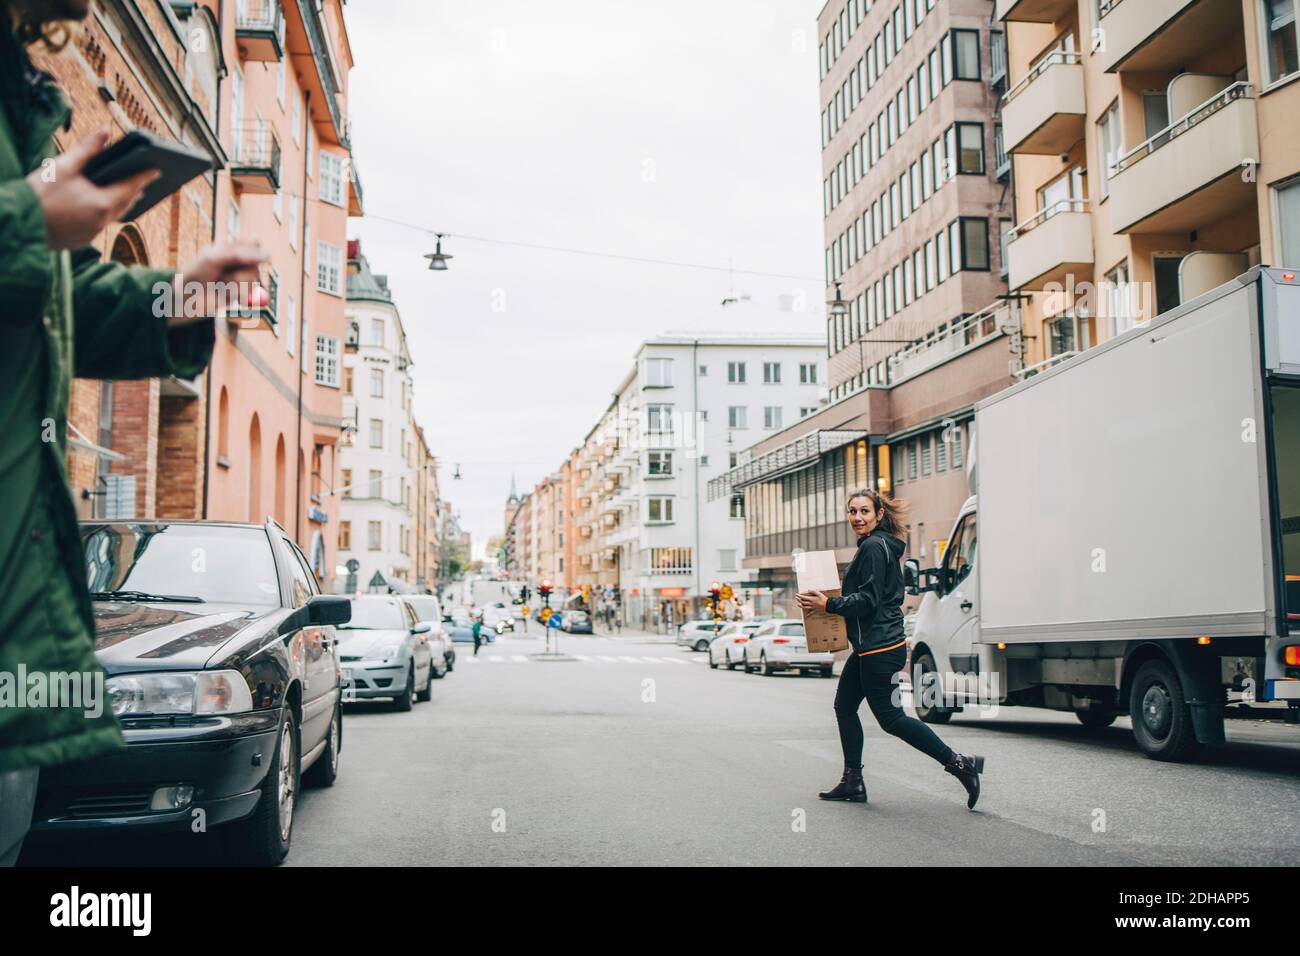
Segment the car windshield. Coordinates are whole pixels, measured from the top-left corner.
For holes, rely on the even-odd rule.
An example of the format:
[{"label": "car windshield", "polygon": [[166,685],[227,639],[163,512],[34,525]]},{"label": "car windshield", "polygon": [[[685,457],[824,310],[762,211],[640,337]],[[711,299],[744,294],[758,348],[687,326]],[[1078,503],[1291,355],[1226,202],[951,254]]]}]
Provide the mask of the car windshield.
[{"label": "car windshield", "polygon": [[406,623],[396,600],[391,598],[362,598],[352,599],[352,618],[347,624],[341,625],[341,629],[358,630],[380,629],[385,630],[406,630]]},{"label": "car windshield", "polygon": [[89,591],[105,600],[120,592],[145,601],[147,595],[183,597],[207,602],[249,605],[280,605],[280,593],[274,559],[267,534],[262,528],[191,524],[85,524],[81,526],[83,553],[86,561]]},{"label": "car windshield", "polygon": [[439,619],[437,599],[431,598],[424,598],[416,597],[407,599],[409,604],[415,612],[418,619],[422,621],[434,621]]},{"label": "car windshield", "polygon": [[585,622],[588,618],[587,612],[582,611],[573,611],[568,613],[570,620],[574,622]]},{"label": "car windshield", "polygon": [[805,632],[803,624],[796,623],[794,624],[785,624],[780,627],[780,634],[784,636],[794,636],[801,637],[805,636]]}]

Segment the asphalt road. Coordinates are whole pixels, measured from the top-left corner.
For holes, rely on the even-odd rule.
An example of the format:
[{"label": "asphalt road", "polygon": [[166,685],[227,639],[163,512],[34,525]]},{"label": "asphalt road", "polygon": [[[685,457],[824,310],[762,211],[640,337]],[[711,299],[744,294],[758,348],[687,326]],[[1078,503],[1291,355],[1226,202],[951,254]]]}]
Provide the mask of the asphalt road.
[{"label": "asphalt road", "polygon": [[[1230,746],[1192,765],[1151,762],[1137,751],[1125,719],[1105,731],[1086,731],[1072,715],[1007,709],[990,719],[960,714],[938,732],[954,749],[987,757],[984,793],[976,813],[967,810],[961,786],[934,762],[878,730],[865,705],[867,805],[825,804],[815,794],[838,779],[841,763],[831,707],[835,681],[809,676],[764,677],[709,669],[705,657],[649,636],[614,638],[561,637],[568,661],[541,661],[539,640],[504,637],[471,659],[472,647],[459,645],[456,671],[435,683],[433,700],[401,715],[379,701],[348,706],[341,771],[335,787],[302,793],[288,865],[701,864],[936,864],[940,865],[1293,864],[1300,859],[1300,728],[1260,722],[1229,722]],[[207,863],[205,854],[161,841],[131,851],[131,863]],[[90,848],[78,847],[33,862],[96,862]]]}]

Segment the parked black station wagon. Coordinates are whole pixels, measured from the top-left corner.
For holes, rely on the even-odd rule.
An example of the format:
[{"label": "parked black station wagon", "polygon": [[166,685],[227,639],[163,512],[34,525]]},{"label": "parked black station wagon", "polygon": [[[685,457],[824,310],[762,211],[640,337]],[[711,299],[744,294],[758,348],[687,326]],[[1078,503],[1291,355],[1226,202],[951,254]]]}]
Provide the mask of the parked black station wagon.
[{"label": "parked black station wagon", "polygon": [[33,835],[38,839],[60,834],[224,828],[222,838],[243,862],[273,866],[288,854],[300,781],[328,786],[335,780],[342,741],[341,685],[334,627],[351,619],[350,600],[321,594],[307,560],[280,525],[169,521],[148,523],[83,523],[81,530],[96,624],[96,656],[107,673],[105,702],[120,719],[128,745],[124,750],[80,763],[42,771]]}]

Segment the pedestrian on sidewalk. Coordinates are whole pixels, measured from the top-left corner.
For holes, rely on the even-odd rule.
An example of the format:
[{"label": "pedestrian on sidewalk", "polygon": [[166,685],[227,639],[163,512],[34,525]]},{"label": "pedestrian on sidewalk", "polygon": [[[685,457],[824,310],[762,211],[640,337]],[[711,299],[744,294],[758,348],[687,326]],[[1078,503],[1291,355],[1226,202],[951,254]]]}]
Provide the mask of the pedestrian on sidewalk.
[{"label": "pedestrian on sidewalk", "polygon": [[857,538],[857,551],[844,575],[840,597],[829,598],[817,590],[797,594],[796,601],[803,610],[827,612],[845,617],[852,652],[846,661],[838,684],[834,706],[844,758],[844,774],[836,787],[818,794],[823,799],[866,803],[867,795],[862,773],[863,729],[857,712],[864,697],[882,729],[933,758],[960,781],[968,793],[968,808],[973,809],[979,796],[984,757],[961,755],[950,749],[928,725],[902,711],[895,675],[904,668],[907,656],[901,608],[904,592],[900,562],[908,535],[905,505],[889,496],[866,488],[850,492],[846,507],[848,520]]},{"label": "pedestrian on sidewalk", "polygon": [[[28,52],[34,46],[56,53],[91,10],[90,0],[0,0],[0,342],[0,583],[0,673],[12,675],[24,667],[30,675],[102,675],[93,646],[94,623],[76,513],[66,477],[67,416],[73,376],[100,379],[195,378],[208,365],[213,351],[215,305],[192,317],[155,309],[157,285],[172,290],[177,270],[150,270],[109,263],[91,243],[133,206],[157,171],[147,171],[108,186],[95,185],[81,171],[109,142],[105,131],[71,143],[71,109],[50,75],[38,70]],[[118,722],[107,707],[97,716],[73,707],[5,707],[0,710],[0,866],[14,864],[30,824],[39,769],[89,759],[125,746]],[[184,283],[254,283],[263,254],[256,245],[207,247],[182,274]],[[66,138],[60,156],[54,137],[60,130]]]}]

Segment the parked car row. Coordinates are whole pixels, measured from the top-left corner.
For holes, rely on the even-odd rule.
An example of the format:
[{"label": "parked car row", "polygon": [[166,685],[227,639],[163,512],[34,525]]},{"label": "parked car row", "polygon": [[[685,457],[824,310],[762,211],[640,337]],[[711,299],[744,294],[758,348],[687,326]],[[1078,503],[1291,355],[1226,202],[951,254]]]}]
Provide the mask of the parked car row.
[{"label": "parked car row", "polygon": [[96,657],[106,673],[103,704],[120,722],[127,746],[109,755],[41,771],[32,839],[82,838],[93,832],[187,832],[222,827],[224,845],[240,863],[276,865],[289,853],[300,786],[332,786],[338,774],[344,735],[344,703],[355,698],[389,698],[400,712],[431,696],[433,681],[451,672],[456,658],[435,598],[419,595],[346,597],[322,594],[307,558],[278,523],[255,524],[169,521],[145,523],[83,522],[81,532],[96,625]]},{"label": "parked car row", "polygon": [[705,648],[711,669],[723,667],[730,671],[740,666],[747,673],[759,672],[768,677],[786,671],[819,673],[823,678],[833,675],[833,655],[829,653],[814,653],[808,651],[803,622],[784,619],[774,619],[765,621],[739,621],[726,624]]}]

